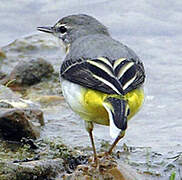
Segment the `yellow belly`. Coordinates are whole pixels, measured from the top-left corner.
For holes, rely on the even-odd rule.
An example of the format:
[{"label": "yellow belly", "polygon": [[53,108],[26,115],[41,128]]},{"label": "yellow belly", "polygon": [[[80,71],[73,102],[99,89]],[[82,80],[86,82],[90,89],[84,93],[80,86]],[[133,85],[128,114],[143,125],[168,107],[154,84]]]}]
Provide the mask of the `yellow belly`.
[{"label": "yellow belly", "polygon": [[86,113],[82,114],[79,115],[84,119],[88,121],[92,121],[96,123],[105,125],[109,125],[109,119],[108,114],[102,103],[107,96],[107,94],[101,93],[101,92],[89,89],[85,89],[83,93],[83,103],[82,101]]},{"label": "yellow belly", "polygon": [[79,112],[79,114],[83,119],[88,121],[92,121],[99,124],[105,125],[109,125],[109,117],[107,112],[103,105],[103,101],[108,97],[110,97],[110,96],[124,99],[128,101],[128,104],[130,108],[130,113],[128,117],[128,119],[129,119],[136,114],[139,110],[143,102],[144,98],[144,93],[142,88],[139,88],[132,91],[128,93],[124,96],[118,95],[111,95],[107,94],[97,91],[90,89],[83,88],[82,91],[82,104],[85,110],[83,111],[85,112]]},{"label": "yellow belly", "polygon": [[104,100],[109,97],[114,97],[124,99],[127,101],[130,108],[130,113],[128,117],[128,119],[129,119],[136,114],[139,110],[143,102],[144,98],[144,93],[142,88],[139,88],[132,91],[128,93],[124,96],[114,94],[112,95],[107,94],[94,90],[86,88],[83,87],[77,84],[72,83],[66,80],[62,80],[62,88],[63,94],[67,102],[73,110],[74,111],[78,114],[86,121],[91,121],[100,124],[105,125],[109,125],[109,117],[108,113],[104,107],[103,104]]}]

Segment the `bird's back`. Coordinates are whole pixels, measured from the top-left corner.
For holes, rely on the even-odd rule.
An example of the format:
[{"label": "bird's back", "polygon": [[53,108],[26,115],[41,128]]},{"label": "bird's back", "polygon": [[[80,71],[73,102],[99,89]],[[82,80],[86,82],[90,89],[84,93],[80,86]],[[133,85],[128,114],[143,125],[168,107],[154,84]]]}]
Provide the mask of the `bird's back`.
[{"label": "bird's back", "polygon": [[69,52],[65,60],[70,59],[77,59],[81,57],[85,59],[89,59],[88,58],[92,59],[100,57],[106,57],[112,62],[120,58],[126,58],[135,60],[139,60],[139,59],[135,53],[134,52],[134,51],[129,48],[121,43],[113,39],[109,36],[102,34],[97,34],[93,35],[90,35],[84,36],[78,39],[74,42],[70,48],[70,54]]},{"label": "bird's back", "polygon": [[139,87],[143,84],[145,78],[145,74],[142,62],[141,62],[137,56],[131,49],[117,41],[113,39],[109,36],[101,34],[92,35],[84,36],[76,40],[71,46],[69,52],[66,57],[61,67],[61,76],[65,79],[85,87],[100,91],[104,93],[113,94],[121,94],[123,95],[130,91],[135,89]]}]

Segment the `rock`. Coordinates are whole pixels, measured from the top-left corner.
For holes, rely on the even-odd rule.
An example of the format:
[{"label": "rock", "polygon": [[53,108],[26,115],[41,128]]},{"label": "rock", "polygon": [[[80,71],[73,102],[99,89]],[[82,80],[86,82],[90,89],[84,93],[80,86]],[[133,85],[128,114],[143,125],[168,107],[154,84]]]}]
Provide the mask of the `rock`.
[{"label": "rock", "polygon": [[[61,89],[61,87],[59,79],[59,75],[58,74],[56,78],[53,74],[50,81],[43,81],[26,89],[26,94],[24,94],[24,98],[28,99],[32,101],[37,104],[41,105],[54,105],[54,101],[57,104],[62,101],[63,97],[59,95],[61,95],[62,94]],[[56,79],[53,79],[54,78]]]},{"label": "rock", "polygon": [[4,99],[0,99],[0,108],[22,108],[35,107],[33,108],[38,107],[38,105],[28,100],[25,100],[20,98],[18,99],[12,100],[14,99],[8,100]]},{"label": "rock", "polygon": [[63,160],[61,159],[54,159],[50,160],[41,160],[26,162],[18,163],[4,162],[0,162],[0,179],[3,180],[33,180],[53,179],[60,173],[63,171]]},{"label": "rock", "polygon": [[37,58],[39,59],[33,59],[29,61],[22,61],[18,63],[10,74],[6,81],[4,84],[8,83],[8,81],[15,81],[8,86],[24,86],[31,85],[35,84],[39,82],[43,79],[50,77],[54,70],[52,65],[43,59],[41,58]]},{"label": "rock", "polygon": [[43,112],[41,110],[37,109],[23,109],[30,121],[35,125],[41,127],[39,126],[44,126],[45,125],[43,116]]},{"label": "rock", "polygon": [[116,180],[142,180],[142,178],[133,170],[128,166],[124,164],[120,165],[116,164],[118,163],[110,156],[102,155],[99,157],[98,158],[98,164],[96,168],[95,165],[91,160],[88,164],[78,166],[76,170],[71,174],[68,175],[68,174],[64,176],[64,180],[98,180],[96,179],[103,180],[107,179]]},{"label": "rock", "polygon": [[49,104],[58,102],[62,102],[64,99],[64,97],[62,96],[58,96],[54,95],[50,96],[52,95],[43,95],[45,96],[40,96],[34,100],[43,104]]},{"label": "rock", "polygon": [[14,92],[9,88],[5,86],[1,85],[0,86],[0,108],[39,108],[39,105],[34,103],[31,101],[30,100],[26,100],[22,99],[20,94]]},{"label": "rock", "polygon": [[48,35],[41,34],[35,34],[33,35],[17,39],[11,43],[1,49],[6,53],[14,52],[14,54],[18,53],[18,55],[27,54],[33,54],[31,53],[39,54],[44,53],[51,52],[55,54],[55,52],[60,51],[60,46],[57,42],[57,39],[52,37],[52,38],[46,36]]},{"label": "rock", "polygon": [[2,138],[6,140],[12,140],[19,141],[24,137],[35,139],[39,137],[40,135],[40,129],[39,127],[44,124],[43,118],[43,114],[41,110],[35,109],[18,109],[14,108],[12,109],[0,109],[0,133]]},{"label": "rock", "polygon": [[11,43],[6,46],[2,47],[2,51],[6,54],[7,58],[2,63],[0,62],[2,68],[1,69],[5,74],[12,71],[12,70],[17,64],[18,63],[22,61],[28,61],[29,59],[46,57],[46,61],[47,61],[53,65],[54,69],[57,73],[59,73],[61,60],[64,54],[63,50],[58,43],[56,38],[52,37],[51,38],[46,35],[42,33],[38,33],[33,35],[21,38],[18,39]]},{"label": "rock", "polygon": [[14,101],[18,100],[21,96],[18,94],[14,93],[11,89],[6,86],[2,85],[0,85],[0,100],[7,100],[12,101],[10,100]]}]

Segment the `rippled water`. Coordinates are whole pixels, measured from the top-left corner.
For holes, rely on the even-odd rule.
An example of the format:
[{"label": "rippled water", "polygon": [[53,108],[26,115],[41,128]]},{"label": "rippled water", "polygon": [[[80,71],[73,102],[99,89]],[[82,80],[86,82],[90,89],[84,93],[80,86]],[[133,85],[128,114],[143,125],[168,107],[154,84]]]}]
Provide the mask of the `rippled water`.
[{"label": "rippled water", "polygon": [[[0,17],[1,21],[0,30],[0,45],[1,47],[18,38],[36,33],[36,27],[44,25],[52,25],[60,18],[69,14],[82,13],[86,13],[94,16],[104,23],[108,27],[113,37],[121,41],[126,44],[134,50],[144,62],[146,70],[147,78],[145,85],[145,90],[146,96],[144,105],[142,110],[129,122],[129,126],[125,138],[119,143],[121,146],[124,141],[128,146],[140,147],[151,147],[152,151],[162,153],[166,158],[172,154],[176,154],[182,151],[181,141],[182,123],[182,80],[182,27],[181,23],[182,17],[182,1],[178,0],[170,1],[162,0],[158,1],[140,0],[133,1],[123,0],[117,0],[113,1],[105,0],[96,0],[88,2],[83,0],[76,1],[72,0],[62,1],[54,0],[22,1],[24,0],[5,1],[1,0],[0,7]],[[75,130],[69,130],[58,122],[51,124],[46,128],[50,128],[50,136],[56,132],[63,131],[59,134],[67,137],[71,137],[72,133],[76,134],[73,138],[66,138],[70,144],[77,145],[79,138],[83,138],[86,143],[88,140],[87,134],[84,129],[80,128],[80,119],[64,105],[67,113],[64,118],[68,126],[75,125]],[[108,131],[108,127],[96,126],[94,133],[97,139],[102,139],[111,140]],[[60,111],[55,110],[53,115],[51,115],[52,110],[45,115],[48,120],[54,119],[55,115],[59,116]],[[82,127],[85,126],[81,123]]]}]

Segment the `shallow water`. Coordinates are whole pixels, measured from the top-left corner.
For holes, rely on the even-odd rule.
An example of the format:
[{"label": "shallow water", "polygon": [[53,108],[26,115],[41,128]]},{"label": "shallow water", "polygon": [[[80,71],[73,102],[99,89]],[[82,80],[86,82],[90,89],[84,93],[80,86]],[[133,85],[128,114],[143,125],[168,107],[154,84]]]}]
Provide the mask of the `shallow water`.
[{"label": "shallow water", "polygon": [[[182,27],[181,23],[182,15],[182,1],[177,0],[173,1],[148,1],[143,0],[129,1],[125,0],[121,1],[117,0],[114,1],[100,0],[88,2],[80,0],[76,3],[72,0],[63,1],[51,0],[26,1],[20,0],[14,0],[13,2],[3,1],[0,5],[0,16],[1,20],[0,33],[0,47],[6,45],[14,40],[24,36],[37,33],[36,26],[52,25],[60,18],[66,15],[78,13],[86,13],[94,16],[100,20],[108,27],[113,37],[121,41],[126,44],[134,50],[144,62],[146,70],[147,78],[145,85],[145,90],[146,96],[144,105],[141,111],[129,123],[128,129],[125,138],[118,144],[121,146],[123,142],[132,147],[149,147],[150,152],[161,153],[164,160],[177,154],[182,151],[181,142],[181,137],[182,127],[181,123],[182,111],[182,98],[181,94],[182,84],[181,80],[182,74],[182,63],[181,59],[182,49]],[[86,146],[90,145],[87,134],[84,129],[84,123],[74,113],[70,111],[67,105],[63,103],[62,107],[65,114],[60,116],[60,110],[58,108],[47,110],[45,116],[48,123],[46,127],[49,130],[47,136],[51,137],[64,135],[65,140],[71,145],[77,146],[80,145]],[[97,144],[99,147],[99,142],[103,139],[112,141],[109,136],[109,132],[107,127],[96,125],[94,132],[97,139]],[[140,153],[133,157],[135,162],[138,160],[137,158],[144,160],[146,152],[142,152],[140,158]],[[156,165],[160,159],[157,155],[152,161]],[[155,168],[162,172],[164,168],[162,164],[161,166]],[[67,129],[73,125],[74,129]],[[48,122],[55,119],[52,124]],[[178,170],[182,166],[177,166]],[[60,121],[64,121],[63,125]],[[162,177],[158,179],[166,179]],[[59,115],[61,120],[58,119]]]}]

